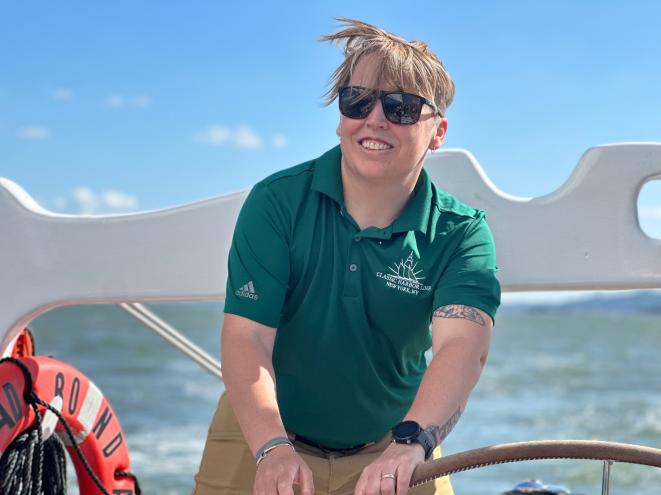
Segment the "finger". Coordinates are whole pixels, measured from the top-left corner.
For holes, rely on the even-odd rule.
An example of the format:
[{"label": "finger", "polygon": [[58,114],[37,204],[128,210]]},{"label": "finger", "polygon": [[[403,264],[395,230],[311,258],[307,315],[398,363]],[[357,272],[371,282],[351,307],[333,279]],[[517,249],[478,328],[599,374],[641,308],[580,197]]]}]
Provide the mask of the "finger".
[{"label": "finger", "polygon": [[396,491],[397,495],[405,495],[409,492],[410,483],[413,471],[410,467],[401,464],[397,471],[397,476]]},{"label": "finger", "polygon": [[299,466],[297,477],[294,481],[296,484],[297,480],[300,487],[301,495],[313,495],[314,493],[313,475],[311,471],[305,464]]},{"label": "finger", "polygon": [[365,489],[365,495],[381,495],[381,481],[379,473],[373,473],[368,477]]},{"label": "finger", "polygon": [[367,479],[368,478],[365,470],[363,470],[354,490],[354,495],[365,495],[365,487]]},{"label": "finger", "polygon": [[396,479],[390,478],[391,477],[381,478],[380,485],[380,491],[381,495],[394,495],[396,488]]},{"label": "finger", "polygon": [[[279,495],[294,495],[293,488],[293,479],[289,477],[285,477],[287,478],[282,478],[278,480],[277,485],[277,490],[273,492]],[[272,492],[267,492],[270,493]]]}]

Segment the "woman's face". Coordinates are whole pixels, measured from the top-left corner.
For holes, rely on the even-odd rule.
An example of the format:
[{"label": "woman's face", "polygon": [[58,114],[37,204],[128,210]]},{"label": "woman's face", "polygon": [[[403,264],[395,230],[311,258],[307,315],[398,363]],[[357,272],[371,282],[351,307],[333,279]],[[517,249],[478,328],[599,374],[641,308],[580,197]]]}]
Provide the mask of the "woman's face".
[{"label": "woman's face", "polygon": [[[396,181],[417,180],[427,150],[440,148],[447,128],[447,119],[434,115],[433,108],[423,104],[422,113],[417,123],[410,125],[402,125],[393,123],[387,120],[384,114],[381,102],[377,101],[369,115],[364,119],[353,119],[341,115],[337,131],[341,141],[342,157],[342,165],[347,173],[370,180],[391,182]],[[368,86],[374,65],[376,61],[368,57],[360,60],[357,64],[349,85],[354,86]],[[376,89],[392,91],[399,89],[387,85]],[[416,92],[404,87],[405,92]]]}]

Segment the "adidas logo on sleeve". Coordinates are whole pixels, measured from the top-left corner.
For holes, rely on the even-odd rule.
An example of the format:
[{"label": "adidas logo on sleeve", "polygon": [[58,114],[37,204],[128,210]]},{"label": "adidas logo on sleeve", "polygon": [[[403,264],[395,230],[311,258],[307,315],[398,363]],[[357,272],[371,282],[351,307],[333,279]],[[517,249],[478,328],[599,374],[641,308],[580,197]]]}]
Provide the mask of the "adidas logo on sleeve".
[{"label": "adidas logo on sleeve", "polygon": [[235,291],[235,294],[240,297],[243,297],[256,300],[260,299],[256,292],[252,281],[250,281]]}]

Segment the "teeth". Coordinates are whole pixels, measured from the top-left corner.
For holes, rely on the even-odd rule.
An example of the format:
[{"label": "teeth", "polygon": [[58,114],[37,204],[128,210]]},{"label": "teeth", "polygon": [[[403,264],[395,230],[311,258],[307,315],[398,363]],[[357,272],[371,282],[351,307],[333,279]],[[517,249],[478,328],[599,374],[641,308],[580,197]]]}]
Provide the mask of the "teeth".
[{"label": "teeth", "polygon": [[383,150],[391,148],[391,146],[387,144],[367,139],[366,139],[361,142],[361,145],[365,148],[373,150]]}]

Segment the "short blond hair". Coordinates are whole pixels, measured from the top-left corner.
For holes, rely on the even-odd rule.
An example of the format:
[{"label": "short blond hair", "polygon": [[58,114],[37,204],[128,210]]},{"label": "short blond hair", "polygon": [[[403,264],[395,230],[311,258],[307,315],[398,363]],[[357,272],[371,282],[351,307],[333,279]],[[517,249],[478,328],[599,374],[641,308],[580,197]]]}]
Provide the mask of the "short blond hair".
[{"label": "short blond hair", "polygon": [[345,28],[333,34],[322,36],[320,40],[340,44],[344,43],[344,61],[332,74],[329,88],[325,95],[325,104],[330,105],[338,95],[340,87],[348,85],[357,64],[364,56],[375,57],[378,67],[373,75],[370,87],[377,88],[384,84],[392,84],[405,91],[413,91],[433,101],[444,115],[446,110],[453,100],[455,89],[453,81],[439,58],[423,41],[409,41],[364,22],[338,16],[341,27]]}]

